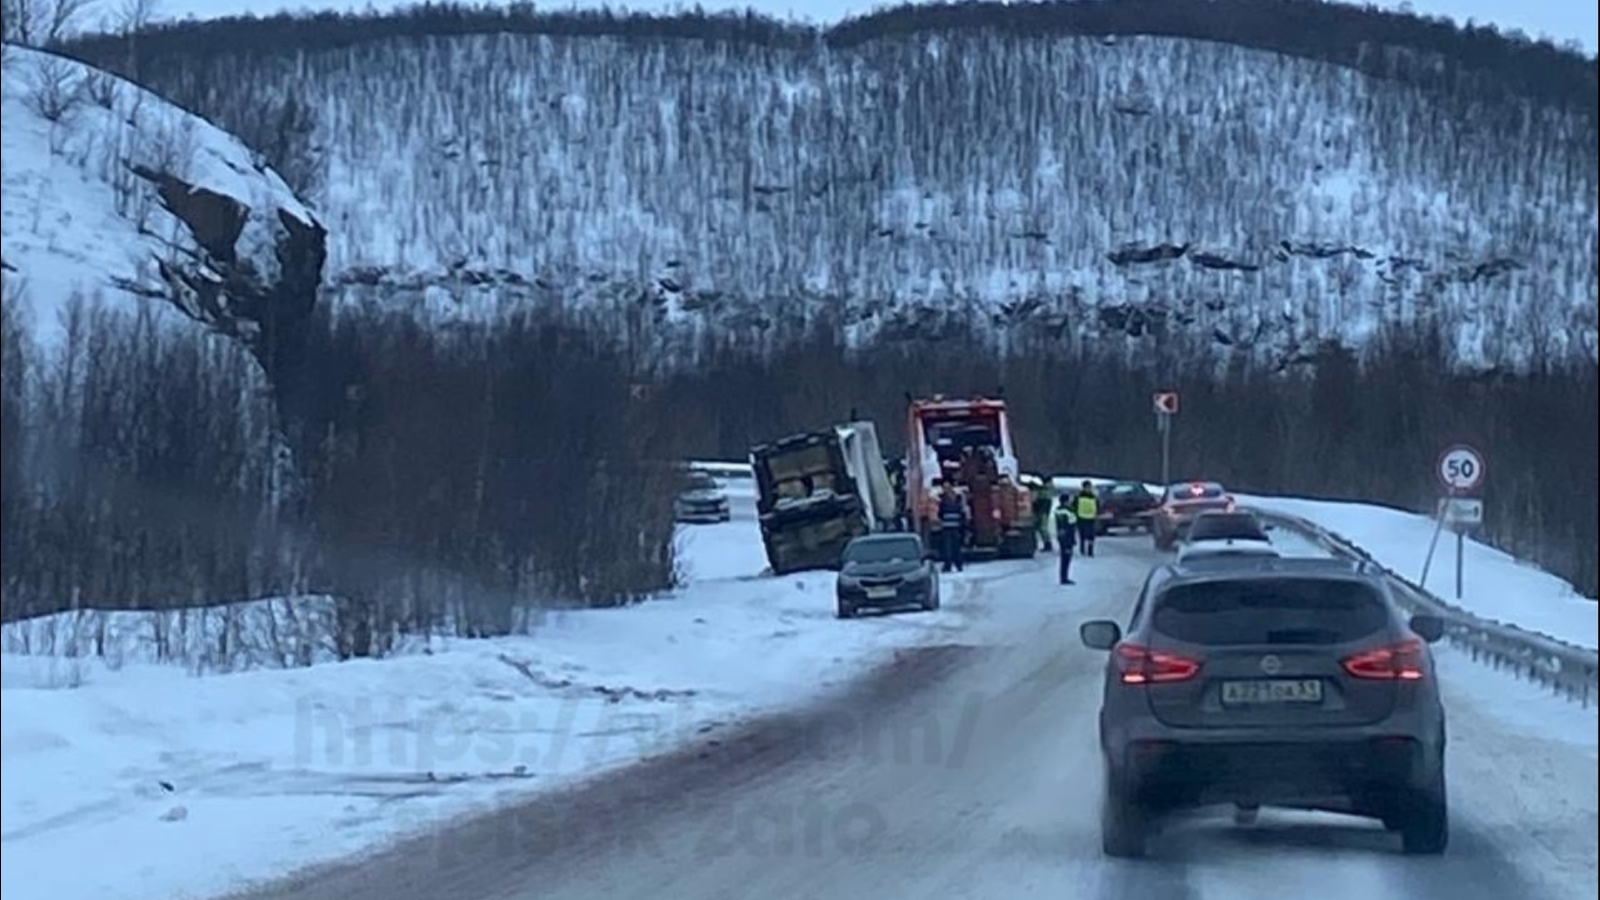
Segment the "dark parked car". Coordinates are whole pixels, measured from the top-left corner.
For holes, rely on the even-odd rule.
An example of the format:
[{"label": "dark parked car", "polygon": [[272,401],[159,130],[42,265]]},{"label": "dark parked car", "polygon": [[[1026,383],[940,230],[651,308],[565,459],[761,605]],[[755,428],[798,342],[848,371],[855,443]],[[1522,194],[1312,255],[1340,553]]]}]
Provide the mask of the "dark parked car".
[{"label": "dark parked car", "polygon": [[1141,482],[1133,481],[1114,482],[1097,489],[1100,502],[1099,511],[1099,531],[1103,534],[1114,528],[1126,528],[1132,530],[1149,530],[1151,526],[1151,516],[1159,505],[1159,498]]},{"label": "dark parked car", "polygon": [[1384,575],[1360,563],[1308,558],[1164,565],[1151,572],[1125,632],[1113,621],[1092,621],[1079,627],[1083,643],[1110,652],[1098,725],[1106,776],[1101,828],[1105,854],[1138,857],[1162,815],[1206,805],[1231,803],[1246,821],[1264,804],[1376,817],[1400,836],[1406,853],[1438,854],[1447,847],[1448,823],[1444,758],[1447,731],[1429,644],[1443,636],[1442,619],[1402,614]]},{"label": "dark parked car", "polygon": [[940,582],[936,565],[929,559],[921,538],[916,533],[878,533],[857,537],[849,543],[843,553],[836,584],[837,614],[839,618],[852,618],[863,608],[883,609],[913,607],[931,611],[940,607]]},{"label": "dark parked car", "polygon": [[1209,511],[1233,511],[1235,500],[1220,483],[1209,481],[1193,481],[1170,485],[1163,493],[1152,521],[1151,533],[1157,550],[1170,550],[1178,542],[1186,539],[1189,526],[1198,514]]}]

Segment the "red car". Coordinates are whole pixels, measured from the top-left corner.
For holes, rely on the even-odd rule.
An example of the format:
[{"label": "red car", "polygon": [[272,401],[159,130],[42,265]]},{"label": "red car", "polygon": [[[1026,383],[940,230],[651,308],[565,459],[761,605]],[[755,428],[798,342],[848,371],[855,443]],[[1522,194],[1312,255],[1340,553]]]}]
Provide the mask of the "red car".
[{"label": "red car", "polygon": [[1140,481],[1120,481],[1097,487],[1099,502],[1098,529],[1100,534],[1107,534],[1114,528],[1126,528],[1133,531],[1150,530],[1152,515],[1160,504],[1159,498]]},{"label": "red car", "polygon": [[1220,483],[1212,481],[1192,481],[1169,485],[1163,493],[1152,521],[1151,531],[1155,547],[1159,550],[1169,550],[1184,538],[1190,525],[1196,516],[1209,511],[1232,511],[1236,506],[1235,500]]}]

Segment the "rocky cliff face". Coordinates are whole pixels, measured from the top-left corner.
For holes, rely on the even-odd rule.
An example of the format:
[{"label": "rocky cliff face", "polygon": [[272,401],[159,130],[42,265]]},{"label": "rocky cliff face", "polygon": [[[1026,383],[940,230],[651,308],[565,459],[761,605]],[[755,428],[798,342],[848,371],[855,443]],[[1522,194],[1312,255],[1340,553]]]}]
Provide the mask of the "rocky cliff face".
[{"label": "rocky cliff face", "polygon": [[313,310],[326,256],[326,230],[273,171],[234,137],[124,80],[58,56],[8,46],[5,50],[3,160],[3,247],[5,291],[26,307],[35,336],[47,351],[65,336],[60,313],[74,296],[107,313],[146,314],[167,326],[199,325],[244,341],[271,373]]}]

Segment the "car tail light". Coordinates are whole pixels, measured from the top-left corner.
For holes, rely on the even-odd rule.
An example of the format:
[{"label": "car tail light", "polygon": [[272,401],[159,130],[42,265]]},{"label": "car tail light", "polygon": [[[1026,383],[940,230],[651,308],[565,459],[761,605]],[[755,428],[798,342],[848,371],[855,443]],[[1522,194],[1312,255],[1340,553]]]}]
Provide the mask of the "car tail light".
[{"label": "car tail light", "polygon": [[1156,650],[1139,644],[1123,643],[1118,646],[1114,655],[1122,683],[1135,685],[1180,682],[1194,678],[1200,672],[1201,662],[1179,654]]},{"label": "car tail light", "polygon": [[1346,658],[1342,662],[1344,669],[1353,677],[1371,680],[1387,680],[1416,681],[1424,678],[1425,643],[1416,639],[1409,639],[1400,643],[1359,653]]}]

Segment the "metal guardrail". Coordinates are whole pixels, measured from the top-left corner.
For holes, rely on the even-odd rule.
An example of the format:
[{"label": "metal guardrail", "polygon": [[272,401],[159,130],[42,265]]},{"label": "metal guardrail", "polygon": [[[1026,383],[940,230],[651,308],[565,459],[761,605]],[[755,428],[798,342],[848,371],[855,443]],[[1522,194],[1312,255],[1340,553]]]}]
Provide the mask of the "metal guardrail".
[{"label": "metal guardrail", "polygon": [[1399,600],[1412,612],[1438,616],[1446,621],[1446,638],[1451,644],[1466,651],[1473,660],[1539,684],[1586,708],[1600,700],[1600,681],[1596,681],[1600,665],[1600,653],[1510,624],[1486,619],[1443,600],[1384,565],[1353,542],[1307,519],[1273,511],[1254,509],[1264,519],[1303,534],[1337,557],[1362,561],[1386,573],[1398,589]]}]

